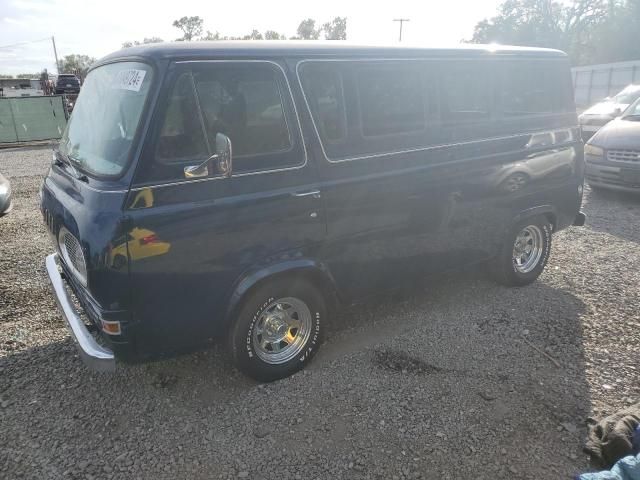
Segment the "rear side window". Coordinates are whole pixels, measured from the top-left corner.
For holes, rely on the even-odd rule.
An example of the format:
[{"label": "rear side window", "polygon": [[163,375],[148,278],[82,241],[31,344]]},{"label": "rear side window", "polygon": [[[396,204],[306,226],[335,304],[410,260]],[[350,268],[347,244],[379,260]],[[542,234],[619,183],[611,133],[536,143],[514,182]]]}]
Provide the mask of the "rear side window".
[{"label": "rear side window", "polygon": [[493,91],[491,86],[490,75],[487,67],[475,62],[467,62],[463,64],[443,64],[441,78],[441,105],[443,121],[468,121],[481,120],[490,116],[493,104]]},{"label": "rear side window", "polygon": [[425,115],[420,73],[417,69],[398,67],[380,66],[360,68],[357,75],[357,87],[359,95],[363,135],[368,137],[413,132],[424,130],[425,126]]},{"label": "rear side window", "polygon": [[549,113],[553,112],[553,98],[548,79],[542,73],[540,68],[535,65],[515,64],[510,64],[505,67],[504,85],[501,91],[502,101],[502,110],[505,115],[510,116],[514,116],[545,113]]},{"label": "rear side window", "polygon": [[302,81],[304,85],[305,95],[313,115],[315,124],[324,142],[336,144],[345,141],[347,134],[347,125],[344,101],[344,93],[342,77],[337,70],[330,65],[321,63],[305,65],[302,70]]},{"label": "rear side window", "polygon": [[569,112],[574,110],[572,86],[568,67],[561,62],[531,61],[518,61],[506,63],[502,68],[503,72],[503,80],[500,92],[500,103],[503,116],[522,116],[560,112]]}]

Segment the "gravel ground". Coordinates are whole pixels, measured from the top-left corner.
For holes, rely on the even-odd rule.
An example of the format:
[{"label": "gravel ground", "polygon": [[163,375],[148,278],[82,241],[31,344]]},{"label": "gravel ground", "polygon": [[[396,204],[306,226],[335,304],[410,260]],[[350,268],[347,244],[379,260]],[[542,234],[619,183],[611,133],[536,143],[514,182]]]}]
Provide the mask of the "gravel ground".
[{"label": "gravel ground", "polygon": [[[17,205],[0,224],[0,478],[68,479],[213,479],[240,478],[387,479],[566,478],[590,468],[581,450],[587,417],[608,414],[640,398],[638,347],[640,340],[640,198],[586,192],[585,207],[590,225],[556,234],[550,264],[538,283],[523,289],[508,289],[494,285],[478,272],[455,273],[344,312],[310,368],[290,378],[267,385],[258,385],[233,370],[220,347],[157,363],[121,367],[116,374],[94,374],[82,366],[49,292],[43,267],[44,255],[52,250],[39,216],[37,191],[51,156],[48,149],[0,151],[0,170],[12,180]],[[541,350],[557,361],[557,366]]]}]

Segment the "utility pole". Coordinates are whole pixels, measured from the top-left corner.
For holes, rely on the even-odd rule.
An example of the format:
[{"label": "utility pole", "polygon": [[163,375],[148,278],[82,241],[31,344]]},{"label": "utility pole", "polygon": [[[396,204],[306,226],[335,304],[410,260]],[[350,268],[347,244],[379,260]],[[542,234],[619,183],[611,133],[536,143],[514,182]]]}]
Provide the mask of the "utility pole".
[{"label": "utility pole", "polygon": [[392,20],[395,22],[399,22],[399,40],[401,43],[402,39],[403,24],[404,22],[408,22],[411,20],[407,18],[398,18],[400,19],[396,19]]},{"label": "utility pole", "polygon": [[55,41],[55,39],[53,35],[51,38],[53,46],[54,53],[56,64],[57,73],[60,74],[60,66],[58,58],[56,46]]}]

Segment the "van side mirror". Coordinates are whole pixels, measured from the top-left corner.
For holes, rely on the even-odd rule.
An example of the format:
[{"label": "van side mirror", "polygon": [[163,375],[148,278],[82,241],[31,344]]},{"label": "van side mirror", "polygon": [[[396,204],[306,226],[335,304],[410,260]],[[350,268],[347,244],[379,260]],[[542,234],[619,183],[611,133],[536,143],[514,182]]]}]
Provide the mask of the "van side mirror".
[{"label": "van side mirror", "polygon": [[614,117],[619,117],[622,113],[622,112],[621,108],[617,107],[613,112]]},{"label": "van side mirror", "polygon": [[203,178],[213,174],[222,174],[226,179],[232,176],[232,149],[231,140],[225,134],[219,133],[216,136],[216,153],[200,164],[184,167],[184,175],[186,179],[197,178]]}]

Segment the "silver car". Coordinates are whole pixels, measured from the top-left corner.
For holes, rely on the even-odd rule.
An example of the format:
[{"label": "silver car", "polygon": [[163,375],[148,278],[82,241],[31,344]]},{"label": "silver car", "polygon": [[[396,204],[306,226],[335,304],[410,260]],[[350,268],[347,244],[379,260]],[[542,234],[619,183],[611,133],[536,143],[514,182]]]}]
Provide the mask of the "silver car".
[{"label": "silver car", "polygon": [[608,98],[594,105],[582,113],[579,117],[579,122],[581,127],[583,139],[586,142],[601,128],[615,118],[620,116],[632,103],[640,97],[640,85],[629,85],[616,95]]},{"label": "silver car", "polygon": [[7,214],[12,208],[12,200],[11,187],[9,181],[0,173],[0,216]]},{"label": "silver car", "polygon": [[610,122],[597,132],[588,142],[585,146],[586,180],[593,187],[640,192],[640,99],[638,99],[618,118]]}]

